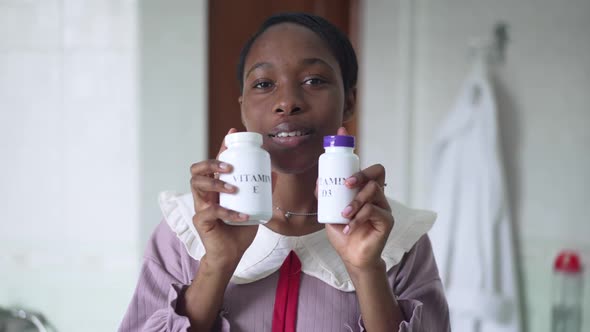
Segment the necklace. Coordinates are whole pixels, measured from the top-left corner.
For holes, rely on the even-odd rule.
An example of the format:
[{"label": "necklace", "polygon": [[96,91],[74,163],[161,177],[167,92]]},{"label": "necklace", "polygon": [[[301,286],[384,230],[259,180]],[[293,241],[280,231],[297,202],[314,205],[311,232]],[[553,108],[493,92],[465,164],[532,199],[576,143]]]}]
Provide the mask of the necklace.
[{"label": "necklace", "polygon": [[283,210],[283,209],[277,206],[274,206],[276,210],[277,210],[284,214],[285,218],[288,219],[292,216],[316,216],[318,212],[303,213],[287,211],[288,210]]}]

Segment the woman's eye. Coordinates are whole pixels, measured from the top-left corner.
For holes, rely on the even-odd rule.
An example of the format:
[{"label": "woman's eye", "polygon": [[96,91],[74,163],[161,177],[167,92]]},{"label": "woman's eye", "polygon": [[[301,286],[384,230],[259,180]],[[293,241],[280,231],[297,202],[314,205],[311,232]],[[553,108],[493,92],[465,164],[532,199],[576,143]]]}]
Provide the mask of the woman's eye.
[{"label": "woman's eye", "polygon": [[266,81],[263,81],[255,83],[253,87],[256,89],[267,89],[272,87],[272,82]]},{"label": "woman's eye", "polygon": [[304,82],[304,84],[309,85],[319,85],[324,83],[327,82],[319,78],[309,78],[311,79],[306,79]]}]

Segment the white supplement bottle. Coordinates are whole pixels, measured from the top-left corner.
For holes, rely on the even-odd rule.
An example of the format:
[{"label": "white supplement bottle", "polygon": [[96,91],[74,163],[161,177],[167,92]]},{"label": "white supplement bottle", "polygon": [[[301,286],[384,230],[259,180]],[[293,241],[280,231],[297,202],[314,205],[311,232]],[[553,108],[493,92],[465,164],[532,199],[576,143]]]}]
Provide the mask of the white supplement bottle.
[{"label": "white supplement bottle", "polygon": [[351,202],[358,192],[358,189],[350,189],[345,186],[345,180],[352,175],[360,170],[359,159],[357,155],[353,152],[355,144],[355,140],[354,136],[336,135],[338,136],[324,136],[324,144],[325,152],[319,157],[318,184],[318,222],[323,223],[347,224],[350,220],[343,217],[341,213]]},{"label": "white supplement bottle", "polygon": [[220,154],[218,159],[233,166],[233,172],[220,174],[219,179],[235,186],[238,190],[234,193],[220,193],[220,205],[225,208],[249,215],[248,221],[240,222],[223,221],[232,225],[246,225],[263,224],[272,218],[272,198],[271,165],[270,156],[268,152],[262,148],[263,139],[261,134],[253,132],[239,132],[230,134],[224,138],[227,149]]}]

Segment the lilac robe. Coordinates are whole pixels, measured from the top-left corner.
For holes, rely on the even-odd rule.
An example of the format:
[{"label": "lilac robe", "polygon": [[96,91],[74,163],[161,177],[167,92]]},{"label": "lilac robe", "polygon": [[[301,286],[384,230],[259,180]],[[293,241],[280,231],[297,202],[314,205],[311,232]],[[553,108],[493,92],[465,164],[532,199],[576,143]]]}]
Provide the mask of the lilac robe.
[{"label": "lilac robe", "polygon": [[[176,309],[177,298],[182,295],[194,277],[200,262],[190,257],[184,246],[164,220],[155,230],[146,249],[138,284],[128,309],[118,331],[170,331],[188,331],[190,323],[187,317],[179,315]],[[388,279],[400,307],[404,320],[400,325],[399,331],[450,331],[448,308],[429,239],[425,234],[404,257],[402,261],[387,272]],[[306,332],[353,331],[364,331],[359,305],[355,292],[343,292],[328,285],[319,279],[302,273],[299,294],[296,331]],[[274,302],[279,270],[265,278],[248,284],[235,284],[230,282],[227,287],[222,308],[216,323],[216,331],[271,331]]]}]

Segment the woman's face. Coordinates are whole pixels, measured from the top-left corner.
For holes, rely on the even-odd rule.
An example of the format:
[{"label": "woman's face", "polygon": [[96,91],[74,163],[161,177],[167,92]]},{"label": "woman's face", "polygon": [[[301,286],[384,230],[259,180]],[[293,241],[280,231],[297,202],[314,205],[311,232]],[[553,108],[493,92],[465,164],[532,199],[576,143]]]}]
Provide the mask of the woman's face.
[{"label": "woman's face", "polygon": [[322,39],[310,30],[302,26],[290,23],[283,23],[271,27],[258,37],[252,46],[246,58],[244,70],[244,86],[240,100],[242,119],[247,130],[260,133],[264,136],[263,147],[270,153],[274,170],[285,173],[299,173],[316,166],[318,157],[323,151],[323,136],[334,135],[344,120],[351,115],[355,100],[354,91],[345,94],[339,64]]}]

